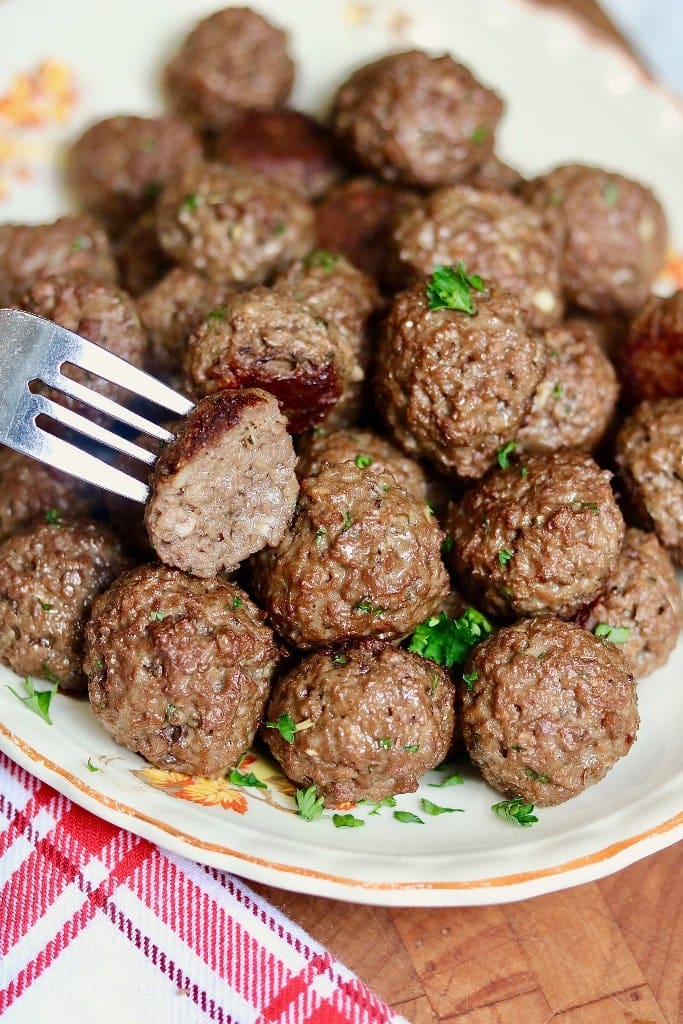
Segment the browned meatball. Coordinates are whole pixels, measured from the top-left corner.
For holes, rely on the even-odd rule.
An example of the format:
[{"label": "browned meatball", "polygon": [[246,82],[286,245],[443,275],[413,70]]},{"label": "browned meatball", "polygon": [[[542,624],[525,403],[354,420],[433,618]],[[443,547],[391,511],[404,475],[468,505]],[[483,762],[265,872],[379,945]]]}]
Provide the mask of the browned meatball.
[{"label": "browned meatball", "polygon": [[442,472],[469,478],[481,476],[495,459],[497,449],[515,437],[545,366],[545,351],[541,339],[527,334],[516,300],[494,289],[476,298],[475,316],[453,309],[430,309],[424,281],[396,296],[386,321],[377,354],[376,405],[394,438],[408,454],[428,456]]},{"label": "browned meatball", "polygon": [[517,433],[517,440],[521,450],[534,453],[571,449],[593,450],[602,439],[613,417],[619,390],[615,370],[601,347],[597,333],[588,321],[575,317],[545,332],[545,342],[548,355],[545,372],[534,394],[531,407]]},{"label": "browned meatball", "polygon": [[249,110],[215,140],[213,154],[215,159],[275,180],[310,199],[316,199],[325,193],[341,176],[343,169],[338,157],[336,143],[330,132],[307,115],[297,110],[283,108],[272,110]]},{"label": "browned meatball", "polygon": [[291,260],[305,255],[312,247],[314,238],[313,209],[301,196],[278,183],[257,177],[247,172],[215,163],[195,163],[178,173],[164,188],[157,205],[157,223],[161,247],[171,259],[214,280],[248,285],[262,282]]},{"label": "browned meatball", "polygon": [[525,180],[518,171],[503,161],[494,153],[467,176],[463,183],[483,192],[515,192]]},{"label": "browned meatball", "polygon": [[0,447],[0,540],[21,529],[35,519],[44,518],[46,514],[52,519],[64,514],[82,519],[93,514],[101,502],[101,494],[96,489],[72,476],[54,469],[41,462],[5,447]]},{"label": "browned meatball", "polygon": [[163,566],[147,565],[122,575],[95,603],[86,631],[85,671],[89,679],[89,698],[95,716],[117,742],[140,754],[158,768],[217,778],[236,765],[253,739],[262,717],[279,652],[271,630],[263,624],[261,613],[240,588],[218,580],[202,580]]},{"label": "browned meatball", "polygon": [[419,463],[407,457],[385,438],[369,430],[326,430],[320,427],[317,432],[313,432],[302,439],[298,447],[297,475],[301,478],[317,475],[326,463],[334,464],[351,461],[359,468],[366,468],[372,465],[380,468],[393,476],[397,484],[419,501],[426,502],[426,481],[424,472]]},{"label": "browned meatball", "polygon": [[294,64],[287,51],[287,35],[249,8],[231,7],[215,12],[197,23],[184,41],[179,51],[165,67],[164,86],[169,103],[179,114],[201,127],[217,129],[232,123],[245,108],[267,108],[277,106],[287,99],[294,79]]},{"label": "browned meatball", "polygon": [[628,753],[635,739],[639,723],[635,683],[625,659],[615,645],[595,637],[573,624],[547,616],[502,628],[476,647],[465,669],[474,682],[471,690],[463,690],[462,727],[467,750],[487,782],[507,796],[547,807],[561,803],[603,778],[618,759]]},{"label": "browned meatball", "polygon": [[170,269],[170,262],[159,246],[155,213],[151,209],[144,212],[121,236],[116,247],[116,255],[122,286],[133,299],[139,297],[157,284]]},{"label": "browned meatball", "polygon": [[626,397],[633,403],[664,398],[683,398],[683,288],[667,297],[650,296],[631,324],[630,331],[619,351],[619,372]]},{"label": "browned meatball", "polygon": [[653,529],[675,562],[683,566],[683,398],[641,403],[621,427],[616,442],[616,458],[622,480],[643,524]]},{"label": "browned meatball", "polygon": [[0,307],[15,306],[34,283],[44,277],[55,275],[74,276],[79,275],[106,282],[114,282],[117,276],[116,265],[107,235],[97,221],[85,214],[62,217],[50,224],[25,225],[6,224],[0,226]]},{"label": "browned meatball", "polygon": [[66,162],[67,180],[82,207],[105,222],[111,230],[118,231],[154,202],[162,186],[176,170],[201,159],[202,145],[195,131],[183,120],[173,117],[145,117],[122,115],[102,120],[90,126],[68,150]]},{"label": "browned meatball", "polygon": [[362,176],[352,178],[332,188],[317,206],[315,210],[317,242],[325,250],[343,253],[351,263],[382,283],[387,283],[387,238],[395,213],[418,202],[416,193],[407,189],[381,182],[369,177]]},{"label": "browned meatball", "polygon": [[589,455],[572,451],[526,457],[522,466],[511,465],[506,469],[498,468],[469,488],[461,501],[450,506],[446,528],[453,539],[452,557],[459,583],[493,616],[508,617],[551,613],[568,618],[598,594],[616,563],[624,536],[624,521],[611,492],[609,471],[601,470]]},{"label": "browned meatball", "polygon": [[653,193],[641,184],[614,173],[578,164],[561,165],[523,187],[523,196],[537,209],[544,211],[551,209],[561,218],[565,239],[562,267],[562,283],[567,299],[584,309],[601,314],[633,314],[644,302],[665,255],[667,230],[663,210]]},{"label": "browned meatball", "polygon": [[577,621],[588,630],[593,631],[601,624],[626,632],[620,648],[637,679],[646,675],[665,663],[676,644],[683,621],[683,610],[680,585],[670,558],[654,534],[629,527],[615,568],[606,581],[602,592],[592,604],[580,612]]},{"label": "browned meatball", "polygon": [[150,495],[145,512],[145,522],[152,545],[163,562],[202,577],[212,577],[222,570],[232,570],[249,555],[267,545],[276,545],[282,540],[293,513],[298,491],[293,445],[275,399],[264,391],[244,389],[239,391],[223,390],[200,401],[178,428],[175,440],[163,448],[150,478]]},{"label": "browned meatball", "polygon": [[224,302],[235,290],[234,285],[210,281],[194,272],[175,266],[153,287],[138,299],[137,307],[141,322],[149,338],[147,357],[148,371],[176,385],[184,376],[184,363],[188,339],[194,328],[205,318],[215,312],[215,317],[220,317]]},{"label": "browned meatball", "polygon": [[556,234],[551,231],[544,215],[531,209],[515,196],[502,193],[480,192],[465,186],[456,186],[438,190],[426,198],[422,203],[397,215],[391,241],[396,267],[397,281],[408,283],[428,277],[436,266],[463,262],[472,273],[480,274],[491,284],[509,292],[517,298],[526,322],[531,328],[544,329],[560,321],[563,310],[560,276],[560,250]]},{"label": "browned meatball", "polygon": [[349,398],[349,385],[362,380],[363,373],[347,337],[307,307],[286,295],[263,286],[227,298],[218,315],[208,317],[193,332],[188,343],[186,366],[197,395],[211,393],[221,388],[260,387],[276,396],[287,419],[290,431],[297,433],[313,426],[330,413],[335,406]]},{"label": "browned meatball", "polygon": [[298,727],[292,742],[287,742],[276,728],[262,728],[262,736],[290,779],[304,786],[313,785],[328,805],[364,799],[379,801],[394,794],[416,791],[419,777],[444,759],[451,744],[454,726],[454,689],[446,673],[432,662],[377,639],[367,639],[308,656],[276,683],[267,710],[267,720],[274,724],[281,715],[289,715]]},{"label": "browned meatball", "polygon": [[83,629],[95,597],[106,589],[127,564],[118,541],[107,528],[97,523],[67,519],[55,515],[27,527],[0,543],[0,660],[20,675],[58,679],[61,689],[83,692],[85,685],[82,669]]},{"label": "browned meatball", "polygon": [[503,112],[503,103],[495,93],[481,84],[466,67],[446,55],[432,57],[421,51],[414,50],[385,56],[356,70],[339,89],[335,97],[332,121],[334,129],[360,163],[374,170],[387,180],[419,185],[429,188],[460,180],[493,153],[496,126]]},{"label": "browned meatball", "polygon": [[448,578],[439,553],[443,535],[426,506],[399,487],[389,473],[373,466],[360,469],[352,462],[324,466],[317,476],[302,480],[298,510],[291,528],[277,549],[262,552],[252,560],[252,580],[275,628],[300,647],[327,644],[368,635],[392,638],[404,636],[439,606],[449,589]]}]

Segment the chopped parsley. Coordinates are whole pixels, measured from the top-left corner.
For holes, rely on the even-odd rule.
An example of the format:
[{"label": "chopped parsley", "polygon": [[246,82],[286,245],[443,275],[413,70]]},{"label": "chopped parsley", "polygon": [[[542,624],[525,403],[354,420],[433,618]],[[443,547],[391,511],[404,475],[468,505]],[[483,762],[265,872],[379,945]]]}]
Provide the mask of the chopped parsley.
[{"label": "chopped parsley", "polygon": [[488,128],[484,125],[478,125],[471,134],[471,142],[474,144],[480,144],[484,142],[488,136]]},{"label": "chopped parsley", "polygon": [[430,783],[429,785],[433,788],[446,788],[455,785],[459,785],[463,784],[463,780],[462,775],[458,772],[449,773],[440,783]]},{"label": "chopped parsley", "polygon": [[62,686],[62,681],[49,667],[46,662],[43,662],[42,667],[42,671],[44,679],[56,687]]},{"label": "chopped parsley", "polygon": [[394,811],[393,817],[398,821],[402,823],[407,823],[424,824],[424,821],[416,815],[407,811]]},{"label": "chopped parsley", "polygon": [[231,610],[235,610],[241,608],[243,605],[243,600],[240,596],[235,596],[232,601],[231,606],[230,605]]},{"label": "chopped parsley", "polygon": [[298,813],[304,820],[310,822],[318,819],[322,816],[324,804],[324,797],[316,797],[316,785],[312,785],[305,789],[297,789],[295,796]]},{"label": "chopped parsley", "polygon": [[161,622],[165,620],[166,614],[165,612],[155,610],[150,612],[149,617],[151,621]]},{"label": "chopped parsley", "polygon": [[34,680],[30,677],[23,678],[23,685],[27,696],[23,696],[10,686],[7,687],[14,695],[32,711],[40,716],[45,721],[51,725],[53,724],[49,714],[50,705],[53,697],[58,688],[58,684],[54,681],[48,690],[40,690],[36,689]]},{"label": "chopped parsley", "polygon": [[447,534],[444,539],[441,546],[441,552],[442,556],[446,555],[452,551],[454,544],[454,539],[451,534]]},{"label": "chopped parsley", "polygon": [[478,672],[475,670],[469,673],[464,673],[462,677],[468,691],[472,691],[474,683],[478,680],[479,676]]},{"label": "chopped parsley", "polygon": [[363,597],[354,607],[355,610],[368,614],[373,614],[377,616],[381,616],[387,610],[380,606],[374,607],[368,597]]},{"label": "chopped parsley", "polygon": [[345,509],[343,513],[343,527],[342,532],[346,532],[351,528],[353,520],[348,509]]},{"label": "chopped parsley", "polygon": [[506,470],[508,469],[510,464],[509,457],[518,447],[518,443],[516,440],[512,440],[505,445],[497,450],[497,462],[501,469]]},{"label": "chopped parsley", "polygon": [[267,789],[267,785],[256,777],[252,772],[242,773],[236,768],[231,770],[229,777],[229,781],[234,785],[246,787],[253,787]]},{"label": "chopped parsley", "polygon": [[369,812],[369,816],[378,815],[384,807],[390,807],[392,808],[396,806],[396,798],[393,796],[389,796],[377,802],[375,802],[368,800],[360,800],[359,804],[367,805],[372,804],[374,808]]},{"label": "chopped parsley", "polygon": [[404,745],[403,750],[409,753],[417,753],[419,750],[419,744],[412,744]]},{"label": "chopped parsley", "polygon": [[319,426],[314,427],[312,432],[315,437],[325,436],[326,432],[326,428]]},{"label": "chopped parsley", "polygon": [[273,231],[273,235],[281,235],[285,233],[287,229],[287,226],[285,222],[280,221],[274,226]]},{"label": "chopped parsley", "polygon": [[350,813],[342,814],[334,813],[332,819],[335,827],[337,828],[350,827],[355,828],[364,826],[365,822],[361,819],[356,817]]},{"label": "chopped parsley", "polygon": [[589,502],[579,501],[575,503],[578,507],[577,510],[580,512],[585,510],[589,510],[594,513],[598,513],[600,508],[599,503],[593,502]]},{"label": "chopped parsley", "polygon": [[625,643],[629,640],[630,630],[628,627],[614,627],[605,622],[601,622],[596,625],[593,631],[594,635],[607,641],[612,643],[621,644]]},{"label": "chopped parsley", "polygon": [[38,599],[42,609],[47,612],[54,610],[54,605],[48,602]]},{"label": "chopped parsley", "polygon": [[339,261],[340,256],[323,249],[314,249],[304,258],[304,266],[308,269],[319,267],[327,273],[331,273],[335,265]]},{"label": "chopped parsley", "polygon": [[449,668],[456,664],[463,664],[467,659],[473,647],[491,633],[493,628],[489,620],[474,608],[469,607],[456,619],[450,619],[443,610],[438,616],[432,616],[416,627],[408,645],[408,650],[430,659],[445,668]]},{"label": "chopped parsley", "polygon": [[382,738],[378,739],[379,746],[383,749],[392,749],[394,742],[391,738],[387,737]]},{"label": "chopped parsley", "polygon": [[605,184],[602,191],[603,197],[608,206],[613,206],[616,204],[618,197],[618,185],[612,180],[608,180]]},{"label": "chopped parsley", "polygon": [[176,707],[175,703],[171,702],[167,704],[165,711],[165,717],[167,721],[171,720],[176,711]]},{"label": "chopped parsley", "polygon": [[499,550],[498,555],[498,560],[501,568],[505,569],[508,564],[513,557],[513,553],[507,549],[504,548]]},{"label": "chopped parsley", "polygon": [[279,715],[275,722],[267,722],[266,725],[267,728],[277,729],[281,736],[286,742],[291,743],[295,740],[296,726],[291,716],[287,712]]},{"label": "chopped parsley", "polygon": [[528,468],[524,465],[522,465],[519,470],[520,476],[524,477],[528,477],[529,472]]},{"label": "chopped parsley", "polygon": [[561,382],[557,382],[554,386],[552,393],[552,397],[556,399],[562,397],[564,393],[564,387]]},{"label": "chopped parsley", "polygon": [[367,468],[373,464],[373,460],[371,456],[367,454],[359,453],[355,458],[354,462],[357,468],[362,469]]},{"label": "chopped parsley", "polygon": [[74,253],[84,251],[92,247],[92,241],[90,237],[86,235],[82,235],[76,237],[72,242],[70,246],[70,251]]},{"label": "chopped parsley", "polygon": [[550,782],[549,776],[545,774],[539,774],[533,769],[529,767],[525,766],[524,769],[525,773],[530,779],[546,784]]},{"label": "chopped parsley", "polygon": [[452,309],[464,312],[471,316],[477,312],[472,299],[472,290],[484,293],[486,285],[480,275],[468,275],[462,262],[458,262],[455,267],[448,267],[441,265],[435,266],[434,271],[426,284],[426,296],[431,310],[444,309]]},{"label": "chopped parsley", "polygon": [[464,809],[447,807],[440,806],[425,798],[421,798],[421,802],[422,810],[427,814],[431,816],[437,816],[446,813],[452,813],[459,812],[464,813]]},{"label": "chopped parsley", "polygon": [[331,656],[332,664],[338,667],[341,667],[347,664],[347,657],[344,653],[340,652],[336,652]]},{"label": "chopped parsley", "polygon": [[520,797],[516,798],[502,801],[491,805],[491,810],[499,817],[503,820],[509,823],[524,827],[530,827],[539,820],[533,813],[534,804],[524,802]]},{"label": "chopped parsley", "polygon": [[86,765],[89,772],[94,773],[101,771],[92,761],[92,757],[88,757]]},{"label": "chopped parsley", "polygon": [[59,510],[55,508],[50,508],[45,515],[45,522],[49,525],[53,525],[59,527],[63,525],[63,521]]},{"label": "chopped parsley", "polygon": [[189,212],[196,211],[200,206],[202,201],[201,197],[198,193],[194,193],[187,196],[182,203],[181,208],[182,211]]},{"label": "chopped parsley", "polygon": [[319,526],[316,531],[314,538],[316,544],[321,544],[325,541],[327,534],[326,530],[324,526]]},{"label": "chopped parsley", "polygon": [[225,319],[226,315],[226,311],[224,307],[219,307],[215,308],[209,312],[206,318],[207,323],[221,322]]}]

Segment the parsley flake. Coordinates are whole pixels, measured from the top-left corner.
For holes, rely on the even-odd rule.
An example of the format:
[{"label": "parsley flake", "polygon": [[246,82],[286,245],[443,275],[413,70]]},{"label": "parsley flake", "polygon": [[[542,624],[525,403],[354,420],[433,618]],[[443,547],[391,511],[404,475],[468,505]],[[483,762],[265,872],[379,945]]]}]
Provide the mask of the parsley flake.
[{"label": "parsley flake", "polygon": [[92,241],[90,237],[85,235],[75,237],[70,246],[70,251],[74,253],[84,251],[92,247]]},{"label": "parsley flake", "polygon": [[358,453],[356,456],[354,461],[357,468],[362,469],[367,468],[373,464],[373,460],[371,456],[367,454]]},{"label": "parsley flake", "polygon": [[394,746],[394,741],[388,737],[384,737],[377,740],[379,746],[383,749],[390,749]]},{"label": "parsley flake", "polygon": [[266,727],[278,730],[281,736],[286,742],[291,743],[295,740],[296,726],[291,716],[287,712],[279,715],[275,722],[267,722]]},{"label": "parsley flake", "polygon": [[161,622],[165,620],[166,614],[165,612],[155,610],[150,612],[149,617],[150,621]]},{"label": "parsley flake", "polygon": [[325,541],[327,534],[326,530],[324,526],[319,526],[316,531],[314,538],[316,544],[321,544]]},{"label": "parsley flake", "polygon": [[564,387],[561,382],[557,382],[554,386],[552,393],[552,397],[556,399],[562,397],[564,393]]},{"label": "parsley flake", "polygon": [[305,821],[311,822],[320,818],[322,815],[324,804],[324,797],[316,797],[316,785],[312,785],[305,789],[297,789],[295,796],[298,813]]},{"label": "parsley flake", "polygon": [[86,765],[89,772],[94,773],[99,772],[100,768],[95,765],[92,760],[92,757],[88,757]]},{"label": "parsley flake", "polygon": [[345,509],[343,513],[343,527],[342,532],[346,532],[351,528],[353,520],[348,509]]},{"label": "parsley flake", "polygon": [[347,656],[341,652],[337,652],[332,655],[331,659],[333,664],[338,667],[341,667],[347,664]]},{"label": "parsley flake", "polygon": [[544,774],[539,774],[533,769],[525,765],[524,770],[525,774],[531,779],[545,784],[549,783],[550,779],[548,775]]},{"label": "parsley flake", "polygon": [[468,607],[458,619],[452,619],[443,611],[437,616],[432,616],[416,627],[408,645],[408,650],[436,662],[443,667],[450,668],[455,664],[464,664],[474,646],[491,633],[493,628],[488,619],[472,607]]},{"label": "parsley flake", "polygon": [[339,261],[340,256],[323,249],[314,249],[304,258],[304,266],[308,269],[318,267],[327,273],[331,273],[335,265]]},{"label": "parsley flake", "polygon": [[452,551],[454,544],[454,539],[451,534],[447,534],[444,539],[441,546],[441,553],[443,557]]},{"label": "parsley flake", "polygon": [[478,672],[475,670],[469,673],[464,673],[462,678],[466,686],[468,692],[472,691],[474,683],[478,680],[479,676]]},{"label": "parsley flake", "polygon": [[608,180],[605,184],[602,191],[603,197],[608,206],[613,206],[616,204],[618,197],[618,185],[612,180]]},{"label": "parsley flake", "polygon": [[39,599],[40,604],[42,609],[47,612],[54,610],[54,605]]},{"label": "parsley flake", "polygon": [[498,555],[498,560],[501,568],[505,569],[507,565],[513,557],[513,553],[507,549],[504,548],[499,550]]},{"label": "parsley flake", "polygon": [[235,596],[232,601],[231,606],[231,610],[235,610],[241,608],[244,602],[242,598],[238,596]]},{"label": "parsley flake", "polygon": [[580,512],[585,510],[589,510],[594,513],[598,513],[600,508],[599,503],[593,502],[589,502],[579,501],[575,503],[578,507],[577,510]]},{"label": "parsley flake", "polygon": [[14,695],[32,711],[37,714],[50,725],[53,724],[49,714],[49,710],[52,699],[58,688],[58,683],[53,683],[48,690],[37,690],[34,681],[31,677],[27,677],[22,681],[27,696],[23,696],[10,686],[7,687]]},{"label": "parsley flake", "polygon": [[415,753],[419,751],[419,744],[412,744],[404,745],[403,750],[409,753]]},{"label": "parsley flake", "polygon": [[484,292],[486,287],[483,280],[479,275],[468,275],[462,262],[458,262],[455,267],[448,267],[441,265],[435,266],[434,271],[426,284],[426,296],[431,310],[444,309],[452,309],[466,313],[471,316],[477,312],[472,299],[471,291]]},{"label": "parsley flake", "polygon": [[197,210],[201,204],[202,200],[200,195],[198,193],[194,193],[187,196],[184,200],[181,206],[181,210],[187,212],[192,212]]},{"label": "parsley flake", "polygon": [[491,810],[499,817],[503,820],[511,824],[515,824],[522,827],[530,827],[539,820],[533,813],[534,804],[524,802],[520,797],[502,801],[491,805]]},{"label": "parsley flake", "polygon": [[369,816],[378,815],[384,807],[390,807],[392,808],[396,806],[396,798],[393,796],[388,796],[380,801],[376,802],[368,800],[360,800],[358,804],[369,805],[373,805],[373,810],[369,811]]},{"label": "parsley flake", "polygon": [[484,142],[488,136],[488,128],[484,125],[478,125],[471,134],[471,142],[474,144],[480,144]]},{"label": "parsley flake", "polygon": [[459,772],[455,772],[448,775],[439,783],[431,783],[429,784],[431,788],[446,788],[455,785],[459,785],[463,784],[463,780],[462,776]]},{"label": "parsley flake", "polygon": [[424,824],[424,821],[416,815],[407,811],[394,811],[393,817],[398,821],[402,823],[407,823]]},{"label": "parsley flake", "polygon": [[464,809],[447,807],[440,806],[425,798],[421,798],[421,805],[424,812],[431,816],[437,816],[446,813],[453,813],[457,812],[464,813]]},{"label": "parsley flake", "polygon": [[630,629],[627,627],[614,627],[605,622],[600,622],[595,627],[593,631],[594,635],[611,643],[622,644],[627,642],[630,634]]},{"label": "parsley flake", "polygon": [[497,450],[497,462],[501,469],[506,470],[508,469],[510,464],[509,457],[518,447],[518,443],[516,440],[512,440],[505,445]]},{"label": "parsley flake", "polygon": [[252,772],[244,773],[240,772],[236,767],[230,771],[229,780],[231,784],[246,787],[253,787],[267,789],[267,785],[256,777]]},{"label": "parsley flake", "polygon": [[55,508],[50,508],[45,515],[45,522],[49,525],[53,525],[59,527],[63,525],[63,521],[59,510]]},{"label": "parsley flake", "polygon": [[364,826],[365,822],[361,819],[356,817],[351,813],[341,814],[335,813],[332,820],[336,828],[350,827],[355,828]]},{"label": "parsley flake", "polygon": [[226,312],[225,308],[220,306],[215,308],[210,312],[208,314],[206,318],[207,323],[222,322],[226,317]]}]

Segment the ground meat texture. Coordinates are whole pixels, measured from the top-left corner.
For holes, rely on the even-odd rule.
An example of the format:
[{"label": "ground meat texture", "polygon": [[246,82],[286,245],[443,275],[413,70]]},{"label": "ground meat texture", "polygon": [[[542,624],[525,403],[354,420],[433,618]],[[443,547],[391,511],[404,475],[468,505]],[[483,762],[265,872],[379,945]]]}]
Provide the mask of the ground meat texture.
[{"label": "ground meat texture", "polygon": [[140,754],[158,768],[217,778],[235,766],[251,743],[262,717],[279,652],[271,630],[263,624],[261,613],[242,590],[224,581],[199,579],[160,565],[145,565],[123,575],[95,603],[87,628],[85,665],[91,706],[100,723],[119,743]]},{"label": "ground meat texture", "polygon": [[335,464],[351,461],[359,468],[378,467],[392,475],[396,483],[420,502],[426,502],[426,481],[424,471],[418,462],[407,457],[385,438],[369,430],[338,430],[328,431],[324,429],[304,436],[298,446],[297,475],[301,478],[317,475],[326,463]]},{"label": "ground meat texture", "polygon": [[432,57],[421,51],[414,50],[385,56],[356,70],[339,89],[334,100],[332,124],[339,137],[361,164],[375,171],[387,180],[430,188],[460,180],[492,154],[496,127],[503,111],[503,103],[495,93],[478,82],[468,69],[447,55]]},{"label": "ground meat texture", "polygon": [[59,679],[60,689],[80,692],[86,688],[82,670],[83,630],[94,598],[106,589],[127,564],[118,541],[107,528],[97,523],[51,517],[50,522],[38,521],[0,542],[0,661],[20,675]]},{"label": "ground meat texture", "polygon": [[156,285],[170,269],[170,262],[159,246],[154,210],[147,210],[121,235],[116,247],[116,255],[122,287],[132,298],[137,298]]},{"label": "ground meat texture", "polygon": [[342,253],[351,263],[382,283],[388,283],[386,270],[387,258],[387,236],[396,213],[418,201],[416,193],[410,190],[380,182],[372,178],[363,176],[352,178],[332,188],[322,199],[315,209],[317,242],[324,250]]},{"label": "ground meat texture", "polygon": [[451,557],[456,573],[456,582],[462,585],[483,611],[500,618],[550,613],[567,618],[598,595],[616,564],[624,535],[624,523],[610,486],[611,473],[600,469],[589,455],[574,451],[525,457],[521,468],[514,464],[505,469],[498,468],[468,490],[460,502],[450,505],[446,529],[453,538]]},{"label": "ground meat texture", "polygon": [[0,540],[21,529],[34,520],[63,515],[83,518],[93,515],[101,501],[101,492],[72,476],[54,469],[45,464],[6,447],[0,446]]},{"label": "ground meat texture", "polygon": [[0,226],[0,307],[15,306],[30,287],[41,278],[55,275],[82,276],[105,282],[115,282],[117,275],[117,268],[107,235],[95,219],[86,214],[63,216],[51,224],[24,225],[6,224]]},{"label": "ground meat texture", "polygon": [[469,174],[463,183],[468,185],[477,190],[485,192],[514,192],[523,185],[524,179],[518,171],[493,154]]},{"label": "ground meat texture", "polygon": [[468,752],[488,783],[508,797],[519,797],[542,807],[564,802],[603,778],[616,761],[628,752],[636,738],[639,720],[634,679],[622,654],[613,643],[602,641],[573,624],[547,616],[502,628],[475,648],[465,670],[476,677],[471,690],[463,690],[462,728]]},{"label": "ground meat texture", "polygon": [[328,644],[369,635],[391,638],[404,636],[439,606],[449,589],[448,578],[439,553],[443,535],[426,506],[397,485],[392,475],[376,467],[359,468],[352,462],[324,466],[317,476],[302,480],[298,510],[291,528],[277,549],[262,552],[251,564],[253,584],[276,630],[300,647]]},{"label": "ground meat texture", "polygon": [[677,565],[683,565],[683,399],[661,399],[657,401],[641,403],[621,427],[616,442],[616,457],[621,479],[643,525],[654,530]]},{"label": "ground meat texture", "polygon": [[150,478],[150,495],[145,512],[145,522],[152,545],[163,562],[202,577],[212,577],[222,570],[232,570],[249,555],[267,545],[276,545],[282,540],[293,513],[298,491],[293,445],[275,399],[264,391],[246,389],[238,391],[225,390],[201,400],[179,427],[175,439],[162,450]]},{"label": "ground meat texture", "polygon": [[668,297],[650,296],[631,324],[630,331],[619,352],[619,371],[625,395],[629,401],[635,404],[644,400],[656,400],[662,398],[683,398],[683,290],[680,289]]},{"label": "ground meat texture", "polygon": [[604,353],[596,333],[588,321],[575,317],[546,332],[547,361],[545,372],[534,394],[531,407],[516,437],[520,451],[536,453],[568,449],[593,450],[601,441],[613,417],[619,390],[616,373],[612,364]]},{"label": "ground meat texture", "polygon": [[506,193],[480,192],[466,186],[455,186],[437,190],[418,205],[397,216],[390,243],[393,250],[397,283],[405,284],[428,277],[436,266],[463,263],[469,272],[481,275],[487,282],[509,292],[518,299],[527,325],[539,331],[555,324],[562,318],[563,306],[560,273],[560,245],[544,214],[531,209],[516,197]]},{"label": "ground meat texture", "polygon": [[214,163],[196,163],[178,173],[163,190],[157,206],[157,224],[161,247],[172,260],[213,280],[246,285],[261,283],[297,257],[302,257],[312,248],[314,241],[314,216],[312,208],[305,199],[286,187],[244,171]]},{"label": "ground meat texture", "polygon": [[186,360],[187,371],[197,395],[211,393],[222,388],[260,387],[276,396],[294,434],[314,426],[330,414],[336,405],[349,399],[349,385],[363,380],[363,373],[347,337],[303,304],[286,295],[264,287],[228,297],[219,315],[208,317],[198,326],[189,339]]},{"label": "ground meat texture", "polygon": [[100,218],[112,231],[118,232],[154,202],[162,186],[175,171],[202,158],[202,146],[199,137],[188,123],[176,117],[144,117],[123,115],[104,119],[90,126],[69,149],[66,160],[66,178],[79,203],[84,209]]},{"label": "ground meat texture", "polygon": [[582,308],[602,315],[635,313],[644,302],[665,255],[667,230],[663,210],[653,193],[642,185],[625,177],[596,168],[573,164],[558,167],[523,187],[523,196],[536,208],[543,211],[551,209],[560,216],[565,237],[562,264],[562,283],[567,300]]},{"label": "ground meat texture", "polygon": [[303,786],[315,785],[317,794],[324,796],[327,806],[364,799],[379,801],[391,795],[416,791],[419,777],[446,758],[454,728],[454,689],[445,672],[432,662],[376,639],[368,639],[307,656],[276,683],[268,706],[267,721],[275,723],[280,715],[288,714],[298,726],[293,742],[288,743],[275,728],[262,728],[262,736],[290,779]]},{"label": "ground meat texture", "polygon": [[287,51],[287,35],[251,9],[236,7],[217,11],[199,22],[185,39],[179,51],[165,67],[163,84],[166,96],[173,110],[201,128],[221,129],[235,122],[246,108],[272,108],[284,103],[290,92],[294,77],[294,64]]},{"label": "ground meat texture", "polygon": [[544,368],[546,356],[542,340],[526,332],[516,300],[494,289],[476,298],[476,316],[450,309],[430,309],[423,282],[395,296],[378,347],[375,386],[376,407],[397,443],[410,455],[429,457],[442,472],[469,478],[481,476],[495,460],[496,450],[515,438]]},{"label": "ground meat texture", "polygon": [[636,678],[646,676],[664,663],[675,647],[683,621],[681,590],[673,564],[655,534],[629,527],[615,568],[608,578],[601,594],[591,605],[582,610],[577,618],[578,623],[591,632],[601,623],[617,628],[627,628],[627,638],[619,646]]},{"label": "ground meat texture", "polygon": [[343,170],[334,138],[330,132],[307,115],[297,110],[283,108],[271,110],[249,110],[215,140],[213,151],[214,159],[278,181],[309,199],[319,198],[341,177]]}]

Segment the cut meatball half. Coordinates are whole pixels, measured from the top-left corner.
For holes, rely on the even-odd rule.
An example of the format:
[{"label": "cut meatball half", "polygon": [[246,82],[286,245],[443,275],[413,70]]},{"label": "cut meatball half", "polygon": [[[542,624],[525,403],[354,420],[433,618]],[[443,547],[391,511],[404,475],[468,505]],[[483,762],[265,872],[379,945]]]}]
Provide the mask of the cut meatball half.
[{"label": "cut meatball half", "polygon": [[298,490],[293,446],[275,398],[259,389],[224,390],[201,401],[182,425],[175,439],[161,452],[150,481],[150,496],[145,513],[145,522],[151,542],[163,562],[203,577],[212,577],[222,570],[233,570],[243,559],[267,545],[277,545],[284,535],[295,506]]}]

